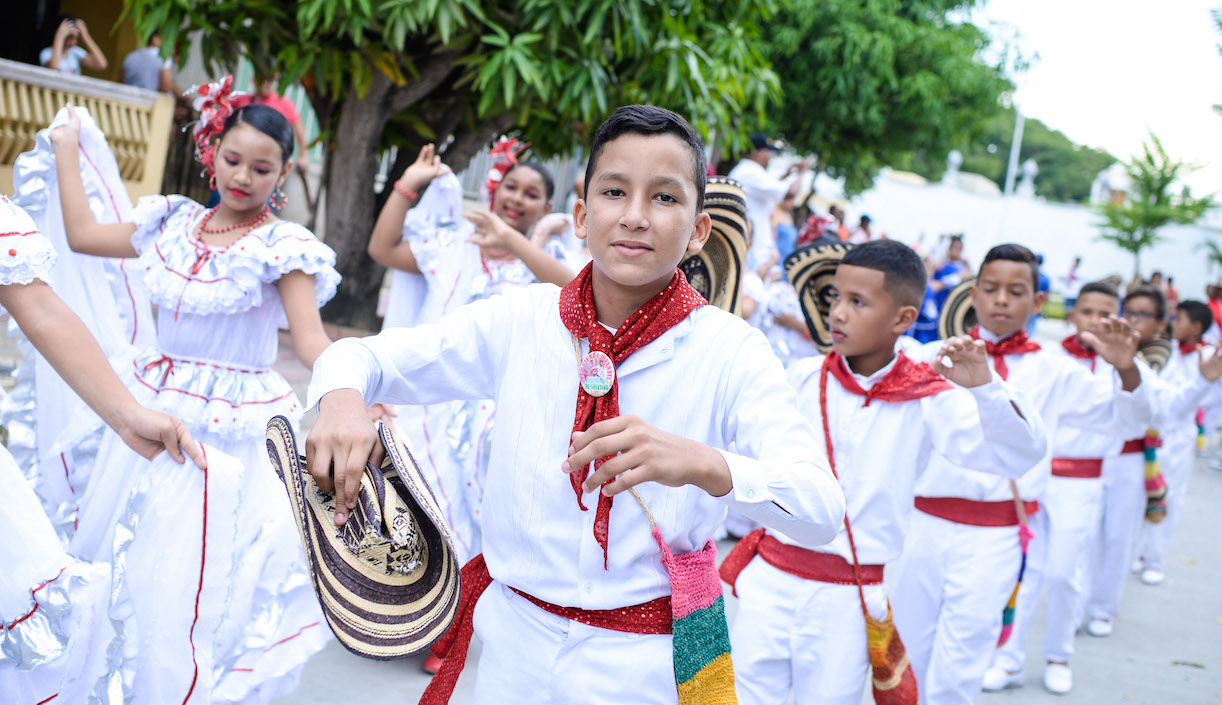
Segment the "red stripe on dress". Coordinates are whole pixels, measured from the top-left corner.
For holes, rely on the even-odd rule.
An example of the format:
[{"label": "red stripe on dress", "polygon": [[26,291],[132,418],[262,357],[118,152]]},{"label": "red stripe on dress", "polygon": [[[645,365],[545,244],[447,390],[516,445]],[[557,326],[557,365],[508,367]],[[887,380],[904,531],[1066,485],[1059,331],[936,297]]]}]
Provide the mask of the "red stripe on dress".
[{"label": "red stripe on dress", "polygon": [[42,583],[31,591],[31,598],[35,600],[34,607],[25,615],[8,625],[6,629],[10,630],[31,617],[35,614],[39,606],[34,596],[34,594],[59,578],[66,569],[67,566],[60,569],[56,576]]},{"label": "red stripe on dress", "polygon": [[90,166],[98,176],[99,180],[102,184],[106,191],[117,220],[119,217],[119,209],[112,193],[105,181],[96,165],[88,153],[83,147],[78,145],[80,151],[85,157]]},{"label": "red stripe on dress", "polygon": [[59,694],[57,693],[39,702],[35,705],[43,705],[57,698]]},{"label": "red stripe on dress", "polygon": [[[203,515],[201,537],[201,553],[200,574],[194,608],[194,616],[189,634],[189,641],[192,649],[193,675],[189,689],[183,701],[183,705],[187,703],[192,695],[198,679],[198,664],[195,658],[195,647],[193,637],[195,627],[198,621],[199,613],[199,603],[204,581],[204,571],[206,559],[207,504],[208,482],[208,472],[206,466],[203,470],[204,474],[203,507]],[[201,453],[204,457],[205,465],[207,465],[206,451],[204,446],[200,444]]]}]

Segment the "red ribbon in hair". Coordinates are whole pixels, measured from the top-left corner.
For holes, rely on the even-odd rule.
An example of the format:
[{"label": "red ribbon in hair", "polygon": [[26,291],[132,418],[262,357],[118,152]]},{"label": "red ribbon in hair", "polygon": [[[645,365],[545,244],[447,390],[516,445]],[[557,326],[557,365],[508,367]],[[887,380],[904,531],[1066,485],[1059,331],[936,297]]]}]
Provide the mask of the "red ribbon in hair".
[{"label": "red ribbon in hair", "polygon": [[508,138],[502,137],[490,151],[490,156],[492,163],[485,186],[488,196],[490,207],[493,203],[495,191],[504,176],[513,166],[517,164],[522,153],[529,147],[529,143],[521,143],[515,138]]},{"label": "red ribbon in hair", "polygon": [[[584,268],[579,275],[562,289],[559,300],[559,312],[565,326],[576,338],[589,338],[590,352],[599,351],[609,356],[616,366],[636,351],[653,341],[707,302],[687,281],[683,273],[677,269],[668,285],[622,323],[614,335],[599,323],[593,295],[592,262]],[[619,416],[618,372],[609,392],[600,397],[591,396],[579,384],[573,433],[583,432],[596,423]],[[604,569],[607,564],[609,514],[613,499],[600,493],[595,516],[594,536],[604,552]],[[573,469],[570,478],[580,509],[585,512],[582,486],[589,474],[589,466]],[[596,459],[594,465],[596,471],[610,456]]]},{"label": "red ribbon in hair", "polygon": [[210,174],[215,173],[214,162],[214,139],[222,130],[226,121],[234,109],[231,101],[239,94],[232,91],[233,75],[228,75],[219,81],[202,85],[195,89],[198,96],[193,105],[200,115],[194,127],[193,136],[196,147],[196,157],[206,167]]}]

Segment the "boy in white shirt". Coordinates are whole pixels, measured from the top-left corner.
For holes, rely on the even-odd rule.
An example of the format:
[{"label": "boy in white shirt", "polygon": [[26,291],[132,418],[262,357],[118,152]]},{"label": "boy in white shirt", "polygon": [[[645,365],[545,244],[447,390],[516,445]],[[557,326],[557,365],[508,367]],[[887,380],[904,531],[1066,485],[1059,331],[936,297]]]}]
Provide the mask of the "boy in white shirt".
[{"label": "boy in white shirt", "polygon": [[[976,700],[1002,627],[1002,612],[1012,594],[1024,551],[1020,541],[1020,506],[1037,538],[1045,533],[1039,505],[1051,469],[1047,456],[1020,477],[1016,485],[999,476],[977,472],[935,452],[925,473],[917,482],[914,514],[906,541],[894,595],[896,623],[909,651],[925,703],[968,705]],[[1082,333],[1082,338],[1117,370],[1112,378],[1096,379],[1087,369],[1028,340],[1024,327],[1031,314],[1043,304],[1044,294],[1038,292],[1038,265],[1035,254],[1018,244],[997,245],[987,253],[971,296],[980,325],[969,333],[984,342],[996,372],[1029,398],[1048,430],[1067,424],[1092,430],[1138,433],[1149,422],[1150,410],[1140,372],[1133,360],[1139,336],[1114,315],[1101,323],[1096,333]],[[934,359],[942,346],[935,341],[912,354],[919,359]]]},{"label": "boy in white shirt", "polygon": [[[874,620],[889,620],[889,607],[882,582],[883,565],[899,557],[911,509],[913,487],[933,448],[982,471],[1017,477],[1042,458],[1046,449],[1045,429],[1031,408],[989,369],[984,343],[964,337],[945,341],[940,352],[954,363],[950,368],[912,362],[895,344],[915,319],[926,287],[926,270],[918,254],[896,240],[877,240],[849,249],[836,270],[829,321],[834,350],[830,355],[798,361],[788,371],[803,413],[823,434],[833,469],[846,492],[846,524],[831,544],[813,550],[781,532],[761,529],[743,539],[722,565],[722,576],[735,587],[741,604],[732,632],[739,702],[744,705],[794,702],[860,705],[870,664],[861,600]],[[864,584],[859,595],[853,563],[859,560]],[[957,389],[943,375],[967,389]]]},{"label": "boy in white shirt", "polygon": [[586,176],[586,195],[573,212],[578,236],[587,239],[593,262],[565,289],[540,284],[469,305],[430,325],[336,343],[318,359],[308,397],[320,415],[306,443],[310,472],[324,490],[336,483],[353,509],[357,479],[377,445],[363,399],[416,404],[468,398],[494,398],[498,405],[483,513],[484,553],[464,568],[464,610],[450,632],[456,642],[422,702],[445,702],[464,660],[473,606],[486,586],[473,619],[483,646],[474,700],[513,703],[677,703],[670,634],[670,583],[646,516],[632,496],[612,500],[631,487],[650,510],[670,551],[700,551],[730,508],[812,546],[832,540],[843,518],[844,499],[763,335],[732,315],[703,303],[675,268],[686,252],[697,252],[709,236],[710,221],[701,204],[706,170],[702,144],[685,120],[671,112],[646,105],[620,108],[595,134]]}]

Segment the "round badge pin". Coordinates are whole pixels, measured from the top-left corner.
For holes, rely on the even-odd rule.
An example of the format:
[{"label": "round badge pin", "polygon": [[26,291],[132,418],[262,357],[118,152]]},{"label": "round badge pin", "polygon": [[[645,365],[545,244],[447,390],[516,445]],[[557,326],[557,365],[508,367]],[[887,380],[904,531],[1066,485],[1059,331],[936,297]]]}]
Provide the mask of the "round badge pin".
[{"label": "round badge pin", "polygon": [[579,372],[580,383],[583,390],[593,397],[600,397],[608,393],[613,385],[615,378],[615,368],[610,356],[600,351],[591,351],[582,361]]}]

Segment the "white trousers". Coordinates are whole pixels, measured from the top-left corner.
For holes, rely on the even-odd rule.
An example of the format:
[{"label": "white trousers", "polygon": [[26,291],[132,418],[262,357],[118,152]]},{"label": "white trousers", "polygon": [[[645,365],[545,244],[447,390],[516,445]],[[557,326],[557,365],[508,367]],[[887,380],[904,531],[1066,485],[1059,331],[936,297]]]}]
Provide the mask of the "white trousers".
[{"label": "white trousers", "polygon": [[[736,688],[740,705],[772,705],[789,702],[791,693],[794,702],[827,705],[860,705],[870,672],[865,623],[856,586],[824,583],[792,576],[756,556],[741,573],[736,584],[740,606],[731,631]],[[887,601],[883,585],[866,586],[864,593],[872,617],[881,620],[886,617]]]},{"label": "white trousers", "polygon": [[1046,625],[1042,651],[1046,660],[1052,662],[1068,662],[1074,653],[1074,634],[1081,615],[1080,607],[1084,599],[1088,551],[1097,533],[1102,502],[1103,486],[1101,479],[1067,478],[1052,476],[1048,482],[1041,511],[1031,518],[1031,526],[1037,537],[1030,543],[1027,567],[1017,601],[1013,632],[1006,644],[999,649],[994,659],[994,664],[1014,673],[1024,668],[1026,632],[1036,611],[1042,587],[1046,598]]},{"label": "white trousers", "polygon": [[474,702],[504,705],[620,705],[627,703],[654,705],[677,705],[678,694],[674,673],[671,635],[630,634],[581,624],[546,612],[500,583],[494,581],[480,598],[474,613],[474,627],[482,645],[474,691]]},{"label": "white trousers", "polygon": [[1165,570],[1165,556],[1168,543],[1178,521],[1196,459],[1195,434],[1178,432],[1167,437],[1158,453],[1159,460],[1167,485],[1167,514],[1164,520],[1156,524],[1146,522],[1142,528],[1141,540],[1138,554],[1149,569]]},{"label": "white trousers", "polygon": [[989,665],[1001,628],[1002,612],[1015,585],[1021,558],[1017,527],[978,527],[955,523],[917,511],[913,512],[892,604],[897,627],[909,654],[918,681],[922,703],[929,705],[971,705],[981,693],[983,676]]},{"label": "white trousers", "polygon": [[1099,529],[1092,547],[1091,569],[1088,574],[1088,596],[1085,606],[1086,615],[1092,619],[1114,619],[1117,614],[1135,543],[1144,522],[1146,499],[1144,484],[1144,455],[1139,452],[1104,458],[1103,469],[1103,494]]}]

